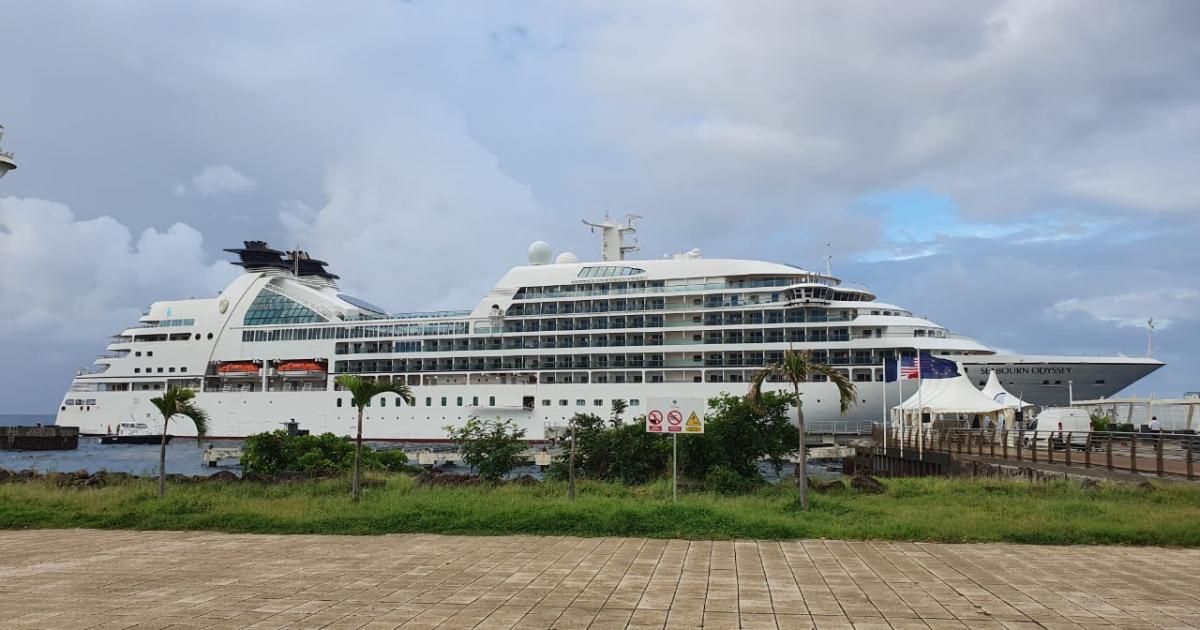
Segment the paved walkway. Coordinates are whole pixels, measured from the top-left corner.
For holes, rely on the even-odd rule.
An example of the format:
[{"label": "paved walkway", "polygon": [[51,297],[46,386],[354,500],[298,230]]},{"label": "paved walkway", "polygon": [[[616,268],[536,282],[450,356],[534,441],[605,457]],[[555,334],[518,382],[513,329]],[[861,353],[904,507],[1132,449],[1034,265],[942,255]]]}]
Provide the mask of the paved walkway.
[{"label": "paved walkway", "polygon": [[390,536],[365,537],[228,535],[207,533],[55,530],[0,532],[0,628],[110,629],[143,628],[701,628],[1179,628],[1200,626],[1200,550],[1103,547],[1055,547],[806,541],[784,542],[698,542],[615,538]]}]

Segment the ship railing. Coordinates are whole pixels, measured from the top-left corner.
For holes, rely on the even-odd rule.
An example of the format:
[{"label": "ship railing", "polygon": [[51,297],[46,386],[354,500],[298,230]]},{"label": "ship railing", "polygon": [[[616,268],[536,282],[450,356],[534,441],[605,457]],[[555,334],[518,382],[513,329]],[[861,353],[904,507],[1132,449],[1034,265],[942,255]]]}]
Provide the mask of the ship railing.
[{"label": "ship railing", "polygon": [[[888,429],[886,446],[890,450],[904,448],[916,453],[940,453],[959,457],[982,458],[986,462],[1024,462],[1080,468],[1092,468],[1128,473],[1197,479],[1196,461],[1200,454],[1200,435],[1188,430],[1154,431],[1083,431],[944,427],[927,424],[920,429],[911,426]],[[874,433],[877,443],[883,444],[883,433],[878,427]]]},{"label": "ship railing", "polygon": [[812,434],[868,435],[872,433],[872,429],[878,423],[868,420],[838,419],[834,420],[806,420],[805,427],[807,433]]}]

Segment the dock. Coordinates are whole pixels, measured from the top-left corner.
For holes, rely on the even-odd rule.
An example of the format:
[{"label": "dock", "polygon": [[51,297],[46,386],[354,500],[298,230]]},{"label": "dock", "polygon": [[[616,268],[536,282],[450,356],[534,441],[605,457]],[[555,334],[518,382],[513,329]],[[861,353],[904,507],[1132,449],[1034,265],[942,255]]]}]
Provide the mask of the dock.
[{"label": "dock", "polygon": [[75,427],[52,425],[44,426],[0,426],[0,450],[21,450],[38,451],[61,450],[74,450],[78,448],[79,428]]},{"label": "dock", "polygon": [[1142,481],[1151,476],[1164,479],[1183,481],[1200,481],[1196,460],[1200,457],[1200,437],[1193,433],[1092,431],[1079,432],[946,428],[934,428],[921,431],[905,431],[901,434],[890,433],[885,443],[882,432],[877,431],[874,445],[859,446],[853,459],[853,466],[881,476],[987,475],[1038,478],[1090,478],[1100,480]]}]

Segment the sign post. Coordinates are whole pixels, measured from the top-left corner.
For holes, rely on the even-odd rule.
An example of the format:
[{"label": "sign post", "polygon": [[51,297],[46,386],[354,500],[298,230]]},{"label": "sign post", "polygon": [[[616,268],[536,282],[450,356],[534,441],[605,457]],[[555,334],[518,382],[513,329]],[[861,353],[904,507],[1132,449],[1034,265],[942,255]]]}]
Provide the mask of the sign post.
[{"label": "sign post", "polygon": [[652,433],[669,433],[672,438],[672,502],[677,504],[677,485],[678,473],[677,438],[680,433],[704,433],[704,399],[667,399],[651,399],[647,401],[650,409],[646,417],[646,431]]}]

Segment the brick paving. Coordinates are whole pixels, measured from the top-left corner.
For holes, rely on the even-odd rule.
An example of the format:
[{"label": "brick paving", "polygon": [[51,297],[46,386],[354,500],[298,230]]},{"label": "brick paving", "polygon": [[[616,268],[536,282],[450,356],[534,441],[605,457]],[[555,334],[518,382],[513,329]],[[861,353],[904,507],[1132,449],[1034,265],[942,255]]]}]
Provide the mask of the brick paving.
[{"label": "brick paving", "polygon": [[825,541],[703,541],[515,536],[473,537],[423,535],[349,536],[275,536],[177,532],[51,530],[0,532],[0,628],[90,629],[215,628],[523,628],[535,629],[688,628],[842,629],[973,628],[1192,628],[1200,625],[1200,550],[1116,547],[1064,547]]}]

